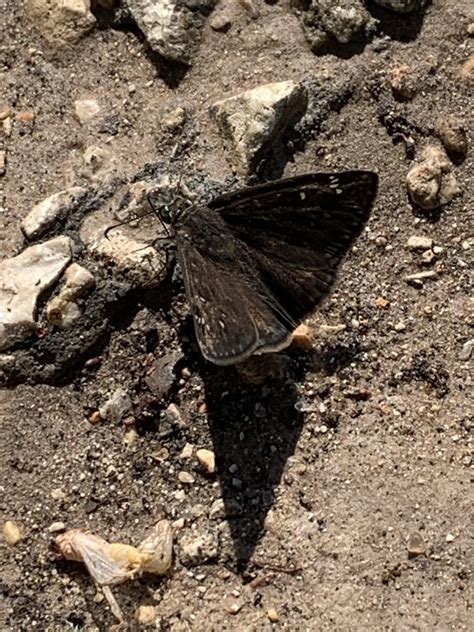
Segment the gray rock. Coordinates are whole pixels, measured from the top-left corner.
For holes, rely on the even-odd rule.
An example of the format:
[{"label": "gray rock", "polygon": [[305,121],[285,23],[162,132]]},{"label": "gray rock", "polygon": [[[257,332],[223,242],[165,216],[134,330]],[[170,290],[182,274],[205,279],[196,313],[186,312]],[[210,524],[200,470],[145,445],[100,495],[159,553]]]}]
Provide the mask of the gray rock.
[{"label": "gray rock", "polygon": [[367,33],[375,28],[376,23],[365,8],[360,0],[312,0],[310,6],[303,14],[303,24],[306,37],[313,50],[317,50],[329,44],[334,40],[341,44],[346,44],[362,33]]},{"label": "gray rock", "polygon": [[0,263],[0,350],[6,349],[27,337],[36,327],[36,313],[38,301],[44,291],[52,286],[57,281],[72,258],[72,240],[64,235],[31,247],[15,257],[4,260]]},{"label": "gray rock", "polygon": [[52,298],[47,305],[46,310],[47,319],[49,323],[59,327],[68,327],[82,314],[75,301],[79,298],[89,289],[94,286],[95,282],[94,276],[86,269],[76,263],[72,263],[65,271],[65,283],[58,295]]},{"label": "gray rock", "polygon": [[189,567],[193,566],[197,566],[215,559],[218,555],[218,540],[215,534],[210,532],[204,532],[199,534],[193,533],[184,534],[181,539],[179,545],[180,552],[179,556],[182,564]]},{"label": "gray rock", "polygon": [[189,0],[185,3],[181,0],[125,0],[131,15],[146,38],[148,43],[153,50],[169,60],[190,65],[200,43],[201,37],[201,30],[207,17],[214,7],[218,0]]},{"label": "gray rock", "polygon": [[73,205],[78,199],[86,193],[86,189],[79,186],[75,186],[52,195],[35,205],[21,223],[21,227],[25,235],[29,239],[34,239],[41,235],[55,224],[55,222],[65,218]]},{"label": "gray rock", "polygon": [[118,388],[104,405],[99,408],[99,412],[102,418],[113,423],[118,423],[132,410],[132,402],[129,395],[124,389]]},{"label": "gray rock", "polygon": [[375,3],[382,7],[387,8],[394,11],[402,13],[406,13],[412,11],[417,8],[421,5],[421,0],[375,0]]},{"label": "gray rock", "polygon": [[412,200],[415,204],[423,209],[434,209],[449,203],[453,198],[462,192],[457,182],[455,175],[451,171],[452,165],[443,149],[435,146],[427,146],[422,155],[422,162],[411,169],[407,175],[407,189]]},{"label": "gray rock", "polygon": [[94,28],[96,20],[90,10],[91,4],[90,0],[28,0],[27,9],[27,16],[31,18],[34,25],[50,45],[55,48],[62,48],[77,42]]},{"label": "gray rock", "polygon": [[263,85],[217,102],[211,107],[211,113],[218,125],[226,146],[229,160],[242,175],[247,175],[253,168],[260,155],[264,153],[287,126],[295,122],[303,115],[307,105],[307,93],[304,86],[293,81],[286,81]]}]

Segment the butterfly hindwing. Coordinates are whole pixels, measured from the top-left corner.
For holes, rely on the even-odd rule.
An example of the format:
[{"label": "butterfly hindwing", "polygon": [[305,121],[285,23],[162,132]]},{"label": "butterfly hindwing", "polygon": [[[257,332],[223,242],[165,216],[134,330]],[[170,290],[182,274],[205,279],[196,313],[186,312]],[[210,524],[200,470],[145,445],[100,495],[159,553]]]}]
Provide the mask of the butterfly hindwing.
[{"label": "butterfly hindwing", "polygon": [[202,352],[205,358],[219,365],[233,364],[245,359],[266,345],[274,349],[287,346],[290,333],[286,326],[270,312],[262,297],[244,277],[220,266],[218,270],[213,261],[188,244],[182,243],[178,250],[178,258],[184,279],[187,297],[190,304],[197,338]]},{"label": "butterfly hindwing", "polygon": [[257,353],[281,349],[288,344],[293,327],[322,301],[333,285],[338,265],[363,227],[368,218],[377,188],[377,176],[370,172],[361,171],[335,174],[308,174],[244,189],[215,198],[207,206],[191,208],[181,216],[175,226],[178,256],[185,280],[187,296],[192,308],[198,342],[205,357],[218,364],[231,364]]}]

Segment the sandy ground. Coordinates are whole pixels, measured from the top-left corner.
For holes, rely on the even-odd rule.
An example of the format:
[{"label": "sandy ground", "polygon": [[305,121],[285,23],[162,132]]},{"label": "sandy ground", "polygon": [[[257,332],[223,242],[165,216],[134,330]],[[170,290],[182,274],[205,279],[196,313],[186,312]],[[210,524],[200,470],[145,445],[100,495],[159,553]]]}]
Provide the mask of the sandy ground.
[{"label": "sandy ground", "polygon": [[[254,387],[239,381],[233,368],[211,367],[197,353],[180,278],[172,278],[167,293],[107,302],[109,328],[88,355],[99,360],[84,367],[85,359],[61,364],[61,350],[44,353],[18,383],[1,390],[0,517],[18,522],[24,537],[15,548],[1,542],[0,618],[2,631],[107,630],[115,621],[82,566],[57,559],[51,550],[49,526],[55,522],[90,529],[108,539],[138,543],[148,527],[164,516],[176,524],[174,563],[166,578],[143,577],[114,590],[132,629],[185,630],[458,631],[472,629],[472,380],[462,347],[473,335],[469,267],[472,263],[473,150],[453,168],[463,193],[435,215],[416,211],[408,200],[404,178],[414,162],[386,120],[391,107],[413,139],[415,155],[435,140],[433,129],[437,116],[460,116],[472,141],[472,86],[460,79],[460,69],[471,53],[469,0],[434,0],[411,30],[404,27],[402,17],[382,23],[390,37],[382,47],[372,44],[318,56],[310,51],[299,22],[286,3],[259,4],[256,19],[234,4],[230,31],[217,33],[207,25],[193,66],[178,81],[166,64],[149,54],[135,32],[97,28],[72,49],[51,57],[22,3],[0,2],[3,26],[0,108],[34,112],[34,122],[15,121],[7,146],[0,231],[3,256],[12,256],[24,246],[18,223],[35,203],[65,186],[85,149],[96,144],[112,151],[122,181],[133,178],[148,162],[160,161],[165,171],[175,144],[187,139],[189,148],[182,176],[190,165],[205,180],[223,182],[232,174],[219,135],[207,109],[217,100],[270,81],[325,77],[349,90],[323,119],[315,133],[302,139],[282,175],[347,168],[372,168],[380,175],[380,191],[368,228],[343,266],[335,292],[310,322],[316,336],[313,352],[289,351],[285,379]],[[132,396],[137,436],[127,444],[128,427],[122,423],[90,424],[89,417],[120,386]],[[418,76],[416,95],[409,102],[383,101],[376,89],[395,65],[410,63]],[[152,398],[143,377],[152,350],[154,358],[181,351],[173,384],[163,398]],[[424,269],[420,253],[406,249],[411,235],[429,236],[438,248],[434,264],[440,274],[415,288],[404,277]],[[113,136],[97,125],[80,125],[74,114],[75,99],[97,98],[104,116],[117,115],[120,125]],[[183,566],[180,540],[188,536],[207,537],[216,543],[216,555],[194,568]],[[195,459],[179,456],[186,444],[215,451],[217,474],[204,476]],[[163,122],[178,105],[188,112],[184,128],[172,134]],[[155,605],[156,623],[147,627],[136,622],[133,613],[141,605]],[[163,412],[171,403],[180,407],[182,426],[169,426]],[[56,363],[61,369],[45,384],[37,367]],[[419,555],[408,555],[415,539],[421,540]],[[195,481],[186,485],[177,478],[185,470]],[[346,325],[338,332],[328,333],[326,325]],[[90,260],[90,269],[99,274],[100,262]],[[270,609],[276,610],[278,621],[270,621]],[[223,498],[221,512],[212,503]]]}]

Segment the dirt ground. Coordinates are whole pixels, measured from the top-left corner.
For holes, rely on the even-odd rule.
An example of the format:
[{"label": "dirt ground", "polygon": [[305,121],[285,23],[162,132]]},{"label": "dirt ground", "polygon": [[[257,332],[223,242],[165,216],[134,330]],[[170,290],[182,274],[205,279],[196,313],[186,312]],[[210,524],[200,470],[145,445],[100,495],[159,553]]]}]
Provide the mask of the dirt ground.
[{"label": "dirt ground", "polygon": [[[472,378],[464,346],[473,336],[472,330],[473,172],[472,86],[460,79],[460,68],[472,53],[474,39],[467,34],[474,17],[470,0],[435,0],[416,18],[376,14],[382,19],[375,40],[319,55],[310,51],[299,20],[285,0],[272,5],[257,1],[258,17],[232,3],[232,26],[225,34],[205,25],[202,44],[190,70],[181,74],[152,55],[135,31],[97,28],[69,50],[51,56],[22,2],[1,1],[1,108],[34,112],[34,122],[15,121],[9,141],[0,220],[1,257],[11,256],[25,247],[18,224],[36,202],[68,185],[79,157],[89,145],[105,146],[113,153],[120,182],[128,182],[150,162],[165,172],[175,146],[186,141],[186,156],[172,168],[227,188],[235,180],[208,108],[217,100],[271,81],[327,81],[340,96],[318,117],[311,133],[295,130],[293,155],[280,175],[351,168],[373,169],[380,175],[380,190],[368,227],[343,265],[334,293],[309,322],[316,335],[313,351],[288,350],[285,377],[256,387],[243,382],[233,369],[206,364],[197,351],[180,278],[174,275],[165,291],[110,296],[101,306],[99,333],[83,354],[70,352],[67,341],[36,344],[16,380],[1,390],[0,516],[18,522],[24,537],[15,548],[1,541],[0,628],[6,631],[107,630],[115,621],[81,564],[59,560],[51,549],[51,523],[87,528],[107,539],[136,543],[158,518],[167,518],[176,525],[173,567],[164,578],[145,576],[113,589],[132,629],[184,630],[457,631],[472,629],[473,496],[472,491]],[[435,118],[454,115],[463,119],[470,145],[466,158],[453,167],[463,193],[435,214],[416,211],[408,200],[404,178],[425,145],[437,142],[433,132]],[[89,423],[90,416],[120,387],[132,396],[133,418],[127,423]],[[383,85],[393,66],[408,62],[418,75],[416,95],[408,102],[395,101]],[[97,98],[104,113],[120,121],[113,133],[79,123],[74,114],[75,99]],[[144,378],[149,362],[176,352],[175,374],[163,396],[154,396]],[[193,535],[210,537],[218,550],[197,567],[184,566],[179,541]],[[204,476],[195,458],[180,455],[186,443],[215,451],[217,472]],[[437,247],[435,263],[424,267],[419,253],[405,247],[411,235],[429,236]],[[144,604],[156,607],[156,623],[148,627],[135,621],[135,610]],[[437,266],[438,275],[416,287],[406,282],[405,275]],[[187,113],[184,128],[172,132],[163,122],[180,105]],[[182,423],[173,426],[164,412],[171,403],[179,407]],[[81,259],[101,280],[101,261]],[[194,482],[182,483],[177,476],[185,470]],[[421,537],[419,555],[408,552]],[[133,442],[128,433],[133,422],[137,432]],[[111,270],[107,288],[116,288]],[[66,230],[77,239],[74,222]]]}]

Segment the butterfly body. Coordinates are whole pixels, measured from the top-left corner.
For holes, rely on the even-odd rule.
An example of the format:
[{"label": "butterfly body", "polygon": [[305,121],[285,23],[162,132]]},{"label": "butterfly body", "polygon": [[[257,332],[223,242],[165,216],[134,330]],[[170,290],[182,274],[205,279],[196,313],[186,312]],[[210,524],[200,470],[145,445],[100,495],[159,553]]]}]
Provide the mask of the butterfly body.
[{"label": "butterfly body", "polygon": [[294,327],[324,299],[334,282],[338,265],[367,221],[377,188],[377,175],[367,171],[354,171],[335,174],[313,173],[243,189],[215,198],[205,206],[192,207],[179,214],[173,223],[178,259],[183,275],[187,297],[191,306],[197,339],[204,357],[218,365],[227,365],[241,362],[252,355],[281,350],[289,344]]}]

